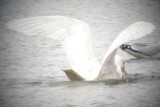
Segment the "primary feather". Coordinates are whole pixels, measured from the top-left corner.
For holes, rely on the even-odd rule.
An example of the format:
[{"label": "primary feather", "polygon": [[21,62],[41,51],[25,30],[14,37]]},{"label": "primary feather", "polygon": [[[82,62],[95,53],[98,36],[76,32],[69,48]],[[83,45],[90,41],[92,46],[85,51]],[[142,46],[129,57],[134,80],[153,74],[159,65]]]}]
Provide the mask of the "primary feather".
[{"label": "primary feather", "polygon": [[103,60],[102,63],[104,63],[104,62],[108,56],[122,44],[126,42],[129,42],[130,40],[134,40],[145,36],[151,33],[152,33],[155,28],[155,26],[149,22],[137,22],[133,24],[132,24],[121,32],[113,42],[107,51]]},{"label": "primary feather", "polygon": [[13,30],[23,33],[27,35],[36,35],[46,37],[53,39],[58,39],[62,44],[67,54],[69,61],[71,65],[71,68],[75,71],[82,77],[86,80],[91,80],[95,79],[99,72],[100,66],[100,64],[99,64],[94,56],[91,44],[90,37],[90,28],[88,24],[84,22],[77,19],[60,16],[41,16],[39,17],[33,17],[20,19],[8,22],[7,25],[7,27]]},{"label": "primary feather", "polygon": [[[146,36],[152,32],[155,28],[155,26],[149,22],[137,22],[133,24],[132,24],[121,32],[118,36],[113,42],[107,51],[102,61],[102,65],[99,76],[98,75],[98,79],[108,78],[114,79],[119,78],[119,75],[115,74],[115,72],[117,69],[118,68],[115,63],[112,63],[117,61],[115,60],[119,60],[118,57],[120,57],[116,55],[116,52],[119,46],[124,43],[127,42],[131,41],[129,40],[134,40],[140,38],[144,36]],[[113,74],[109,77],[108,74],[109,74]]]}]

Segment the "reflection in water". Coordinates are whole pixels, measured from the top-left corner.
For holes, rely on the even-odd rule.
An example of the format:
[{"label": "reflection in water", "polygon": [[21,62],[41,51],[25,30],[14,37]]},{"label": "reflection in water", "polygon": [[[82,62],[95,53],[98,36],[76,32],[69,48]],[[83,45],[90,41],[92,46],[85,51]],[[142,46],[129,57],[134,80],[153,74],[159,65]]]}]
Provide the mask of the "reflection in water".
[{"label": "reflection in water", "polygon": [[73,87],[71,86],[76,87],[88,85],[99,84],[111,85],[126,84],[138,83],[150,81],[154,81],[159,80],[160,76],[159,76],[160,74],[152,75],[150,76],[142,74],[133,74],[135,75],[130,75],[125,79],[116,80],[114,79],[98,81],[62,81],[56,82],[52,80],[48,81],[48,79],[46,78],[47,81],[34,81],[26,83],[25,84],[29,86],[39,86],[41,85],[52,87],[62,86]]}]

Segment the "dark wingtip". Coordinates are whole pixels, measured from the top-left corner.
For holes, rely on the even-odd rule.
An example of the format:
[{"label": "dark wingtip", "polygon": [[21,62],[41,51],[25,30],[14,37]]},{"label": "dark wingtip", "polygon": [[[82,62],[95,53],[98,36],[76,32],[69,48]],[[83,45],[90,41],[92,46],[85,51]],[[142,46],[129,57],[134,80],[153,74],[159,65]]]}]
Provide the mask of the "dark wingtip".
[{"label": "dark wingtip", "polygon": [[123,44],[119,47],[123,50],[128,49],[130,50],[131,49],[131,45],[125,44]]},{"label": "dark wingtip", "polygon": [[125,50],[125,45],[127,44],[123,44],[119,47],[123,50]]}]

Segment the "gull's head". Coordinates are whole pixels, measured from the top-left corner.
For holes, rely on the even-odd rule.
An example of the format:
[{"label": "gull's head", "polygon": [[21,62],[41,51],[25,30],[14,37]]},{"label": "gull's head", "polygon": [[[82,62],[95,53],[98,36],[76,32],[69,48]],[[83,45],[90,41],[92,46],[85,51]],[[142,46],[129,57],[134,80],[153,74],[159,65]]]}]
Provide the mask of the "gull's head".
[{"label": "gull's head", "polygon": [[117,55],[116,54],[115,61],[115,62],[117,69],[116,71],[120,78],[126,78],[127,72],[126,74],[125,67],[125,63],[121,56]]}]

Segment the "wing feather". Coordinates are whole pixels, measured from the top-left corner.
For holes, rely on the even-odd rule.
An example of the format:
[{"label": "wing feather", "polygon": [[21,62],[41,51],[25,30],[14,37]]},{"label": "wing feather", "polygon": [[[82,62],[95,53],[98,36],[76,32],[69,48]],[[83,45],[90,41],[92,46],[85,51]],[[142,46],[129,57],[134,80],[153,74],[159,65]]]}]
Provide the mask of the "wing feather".
[{"label": "wing feather", "polygon": [[107,51],[103,60],[102,63],[106,60],[109,55],[122,44],[126,42],[128,42],[132,40],[134,40],[140,38],[144,36],[146,36],[153,32],[153,31],[155,28],[155,27],[152,23],[148,22],[137,22],[133,24],[132,24],[121,32],[118,36],[113,42]]},{"label": "wing feather", "polygon": [[8,22],[6,25],[7,25],[7,28],[23,33],[27,35],[34,35],[41,36],[53,39],[58,39],[62,44],[67,54],[72,69],[82,77],[87,80],[91,80],[95,79],[98,74],[100,70],[100,66],[95,57],[94,56],[91,44],[90,37],[90,29],[88,24],[84,22],[77,19],[65,17],[63,16],[40,16],[38,17],[32,17],[20,19]]},{"label": "wing feather", "polygon": [[[105,76],[107,77],[106,73],[107,74],[110,74],[108,73],[109,71],[111,75],[114,71],[115,73],[116,68],[115,61],[116,63],[115,59],[116,61],[115,55],[116,57],[116,52],[119,46],[124,43],[133,40],[149,35],[155,28],[155,26],[149,22],[137,22],[133,24],[132,24],[121,32],[118,36],[113,42],[107,51],[103,60],[102,61],[102,66],[100,72],[100,74],[98,78],[105,77]],[[108,63],[109,63],[112,62],[109,66]],[[114,70],[109,70],[109,69],[113,69]],[[114,69],[112,68],[115,67]]]}]

